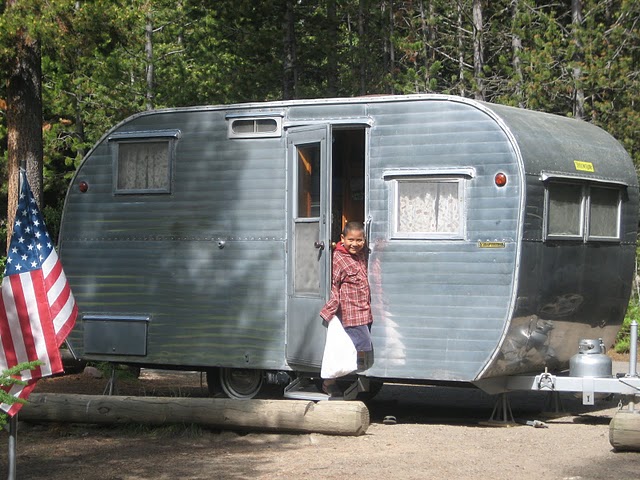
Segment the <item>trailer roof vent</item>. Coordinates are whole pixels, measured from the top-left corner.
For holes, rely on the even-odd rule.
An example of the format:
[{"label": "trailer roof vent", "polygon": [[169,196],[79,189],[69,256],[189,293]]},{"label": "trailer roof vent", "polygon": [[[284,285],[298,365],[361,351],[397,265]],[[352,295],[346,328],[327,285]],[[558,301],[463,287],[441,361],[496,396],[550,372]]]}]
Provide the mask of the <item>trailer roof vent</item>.
[{"label": "trailer roof vent", "polygon": [[230,114],[226,117],[229,123],[228,134],[228,138],[249,138],[272,137],[280,137],[282,134],[282,116],[275,116],[271,113],[268,115],[257,115]]}]

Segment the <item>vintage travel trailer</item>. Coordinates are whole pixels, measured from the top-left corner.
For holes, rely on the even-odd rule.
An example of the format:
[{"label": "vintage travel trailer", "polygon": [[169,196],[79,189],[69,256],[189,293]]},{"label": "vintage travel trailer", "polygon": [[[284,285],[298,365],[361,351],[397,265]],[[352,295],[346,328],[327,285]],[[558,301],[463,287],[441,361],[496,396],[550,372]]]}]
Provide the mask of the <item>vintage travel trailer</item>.
[{"label": "vintage travel trailer", "polygon": [[417,383],[474,382],[544,370],[566,370],[581,338],[600,338],[610,347],[621,324],[629,298],[634,268],[638,207],[638,183],[633,163],[618,141],[588,122],[441,94],[305,100],[168,109],[139,113],[115,126],[89,152],[78,169],[66,197],[59,241],[60,255],[79,307],[79,318],[68,342],[78,358],[144,366],[206,371],[211,389],[221,387],[229,397],[252,398],[268,383],[318,376],[326,332],[318,313],[330,293],[331,248],[346,220],[363,221],[369,241],[369,277],[372,293],[375,362],[358,376],[369,380]]}]

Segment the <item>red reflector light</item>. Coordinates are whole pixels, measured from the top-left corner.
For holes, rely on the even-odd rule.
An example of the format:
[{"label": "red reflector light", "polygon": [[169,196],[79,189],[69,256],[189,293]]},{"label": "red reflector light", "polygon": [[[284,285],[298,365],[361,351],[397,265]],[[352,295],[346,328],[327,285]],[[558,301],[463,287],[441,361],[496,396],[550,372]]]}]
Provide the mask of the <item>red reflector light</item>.
[{"label": "red reflector light", "polygon": [[81,193],[83,193],[87,192],[89,187],[87,182],[85,181],[81,181],[78,185],[78,187]]},{"label": "red reflector light", "polygon": [[495,175],[495,183],[498,187],[502,187],[506,185],[507,183],[507,178],[505,174],[501,172]]}]

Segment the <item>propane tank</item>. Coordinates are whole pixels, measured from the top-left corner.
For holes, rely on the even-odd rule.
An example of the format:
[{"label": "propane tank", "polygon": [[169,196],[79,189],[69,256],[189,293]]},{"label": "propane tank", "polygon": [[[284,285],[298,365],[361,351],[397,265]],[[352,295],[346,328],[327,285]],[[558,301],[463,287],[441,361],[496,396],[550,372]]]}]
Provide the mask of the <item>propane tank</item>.
[{"label": "propane tank", "polygon": [[601,338],[599,339],[581,339],[579,342],[578,353],[571,357],[570,362],[570,376],[575,377],[612,377],[612,359],[605,354],[606,349]]}]

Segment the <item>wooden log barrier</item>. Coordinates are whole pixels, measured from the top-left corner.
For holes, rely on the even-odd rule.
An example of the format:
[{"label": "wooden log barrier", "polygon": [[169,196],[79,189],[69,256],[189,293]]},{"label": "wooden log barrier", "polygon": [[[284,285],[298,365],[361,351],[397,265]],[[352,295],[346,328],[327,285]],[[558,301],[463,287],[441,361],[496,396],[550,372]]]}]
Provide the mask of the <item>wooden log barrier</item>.
[{"label": "wooden log barrier", "polygon": [[622,409],[615,413],[610,423],[609,430],[609,440],[614,449],[620,451],[640,451],[640,411],[636,410],[634,411]]},{"label": "wooden log barrier", "polygon": [[313,432],[334,435],[357,436],[365,433],[370,423],[369,411],[361,401],[322,401],[317,403],[303,400],[243,400],[179,397],[155,397],[109,396],[65,394],[41,394],[33,393],[20,411],[20,420],[81,423],[112,424],[136,423],[157,425],[171,423],[199,424],[229,430],[295,432]]}]

